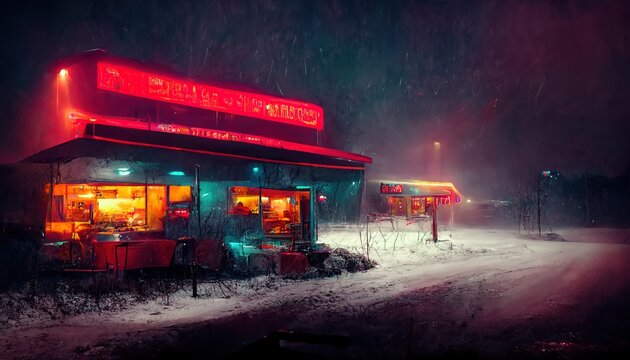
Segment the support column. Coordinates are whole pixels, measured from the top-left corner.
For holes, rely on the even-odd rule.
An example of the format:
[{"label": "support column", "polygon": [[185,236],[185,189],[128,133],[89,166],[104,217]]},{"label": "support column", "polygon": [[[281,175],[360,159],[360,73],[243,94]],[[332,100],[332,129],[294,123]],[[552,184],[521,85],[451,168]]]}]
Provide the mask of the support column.
[{"label": "support column", "polygon": [[434,199],[434,201],[432,205],[432,230],[433,240],[435,244],[438,240],[438,208],[437,204]]}]

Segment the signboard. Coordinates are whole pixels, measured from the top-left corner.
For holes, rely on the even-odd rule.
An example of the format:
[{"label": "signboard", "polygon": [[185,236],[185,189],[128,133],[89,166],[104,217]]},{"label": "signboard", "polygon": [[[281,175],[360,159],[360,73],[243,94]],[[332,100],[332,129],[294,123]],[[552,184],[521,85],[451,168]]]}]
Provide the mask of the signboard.
[{"label": "signboard", "polygon": [[362,155],[350,153],[344,151],[288,141],[261,136],[240,133],[228,131],[193,127],[175,124],[151,123],[121,118],[88,115],[78,112],[70,112],[68,117],[76,126],[76,136],[83,136],[87,124],[98,124],[140,130],[144,130],[167,133],[192,136],[210,139],[259,145],[267,147],[308,153],[338,158],[364,163],[371,163],[371,158]]},{"label": "signboard", "polygon": [[261,119],[314,129],[318,131],[323,130],[324,118],[323,109],[316,105],[308,103],[261,94],[231,90],[147,72],[122,65],[102,61],[97,63],[97,88],[102,90],[159,101]]},{"label": "signboard", "polygon": [[381,183],[381,185],[380,190],[381,194],[402,194],[404,189],[404,188],[402,184],[389,184]]}]

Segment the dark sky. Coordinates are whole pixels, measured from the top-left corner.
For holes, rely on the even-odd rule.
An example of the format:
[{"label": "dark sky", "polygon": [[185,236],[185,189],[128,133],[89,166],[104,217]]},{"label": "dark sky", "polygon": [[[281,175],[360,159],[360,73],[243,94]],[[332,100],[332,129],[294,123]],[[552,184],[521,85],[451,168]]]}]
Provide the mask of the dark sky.
[{"label": "dark sky", "polygon": [[[19,132],[19,124],[33,117],[46,117],[32,110],[38,106],[35,94],[54,60],[94,48],[104,48],[109,54],[167,65],[180,73],[208,82],[237,82],[275,94],[321,104],[325,111],[325,138],[329,146],[373,156],[374,162],[368,173],[374,177],[432,178],[439,172],[469,193],[505,197],[520,182],[530,181],[540,169],[556,169],[570,176],[587,172],[616,176],[630,173],[630,26],[626,25],[630,10],[625,1],[243,1],[21,1],[3,10],[0,21],[3,35],[0,80],[0,105],[4,109],[2,143],[6,145],[0,161],[10,161],[24,149],[30,135]],[[433,142],[441,142],[440,159]]]}]

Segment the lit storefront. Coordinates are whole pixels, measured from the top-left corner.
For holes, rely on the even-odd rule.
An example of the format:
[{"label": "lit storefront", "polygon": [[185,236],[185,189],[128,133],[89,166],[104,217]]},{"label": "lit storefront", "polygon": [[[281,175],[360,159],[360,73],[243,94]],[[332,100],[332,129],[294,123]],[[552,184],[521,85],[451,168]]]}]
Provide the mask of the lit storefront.
[{"label": "lit storefront", "polygon": [[[126,60],[109,57],[100,52],[79,59],[59,72],[57,87],[62,89],[54,111],[60,116],[49,119],[55,136],[48,136],[41,152],[28,156],[25,161],[40,164],[50,176],[46,186],[48,210],[45,221],[46,247],[52,256],[79,266],[105,270],[120,267],[123,262],[126,269],[169,266],[178,252],[178,246],[192,238],[197,238],[197,258],[205,246],[226,245],[232,255],[249,265],[251,257],[271,251],[282,252],[308,251],[316,248],[317,220],[332,221],[333,214],[348,219],[359,217],[364,165],[372,160],[360,155],[323,147],[318,144],[324,124],[323,110],[316,105],[272,96],[220,88],[166,75]],[[216,264],[216,260],[198,259],[201,264]],[[204,239],[215,245],[200,244]]]},{"label": "lit storefront", "polygon": [[417,180],[402,181],[380,180],[369,180],[367,188],[371,198],[370,206],[372,211],[377,214],[408,219],[420,217],[426,217],[430,215],[432,210],[436,208],[442,208],[447,211],[438,212],[441,219],[452,225],[454,221],[454,205],[461,202],[462,196],[452,183],[448,182],[441,182]]}]

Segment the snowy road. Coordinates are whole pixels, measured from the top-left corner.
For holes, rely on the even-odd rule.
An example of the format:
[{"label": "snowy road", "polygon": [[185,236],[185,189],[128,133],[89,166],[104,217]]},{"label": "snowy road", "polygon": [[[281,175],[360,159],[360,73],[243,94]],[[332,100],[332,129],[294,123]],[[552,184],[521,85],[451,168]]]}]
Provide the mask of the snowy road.
[{"label": "snowy road", "polygon": [[[264,276],[232,283],[237,286],[231,298],[207,297],[192,299],[189,292],[176,294],[168,306],[162,301],[141,304],[118,313],[85,314],[54,321],[26,324],[0,332],[0,344],[5,358],[108,358],[182,356],[225,358],[249,344],[280,329],[309,333],[343,335],[348,341],[347,346],[322,346],[306,348],[317,353],[349,358],[402,358],[418,356],[476,355],[498,357],[513,354],[526,356],[556,353],[562,358],[607,354],[619,350],[629,352],[630,343],[626,338],[630,331],[630,231],[594,229],[558,231],[567,241],[531,240],[507,230],[461,229],[443,233],[438,247],[418,240],[417,233],[381,233],[373,238],[371,255],[380,265],[370,271],[325,278],[297,281]],[[362,247],[357,233],[351,229],[323,233],[319,236],[325,243],[359,251]]]}]

